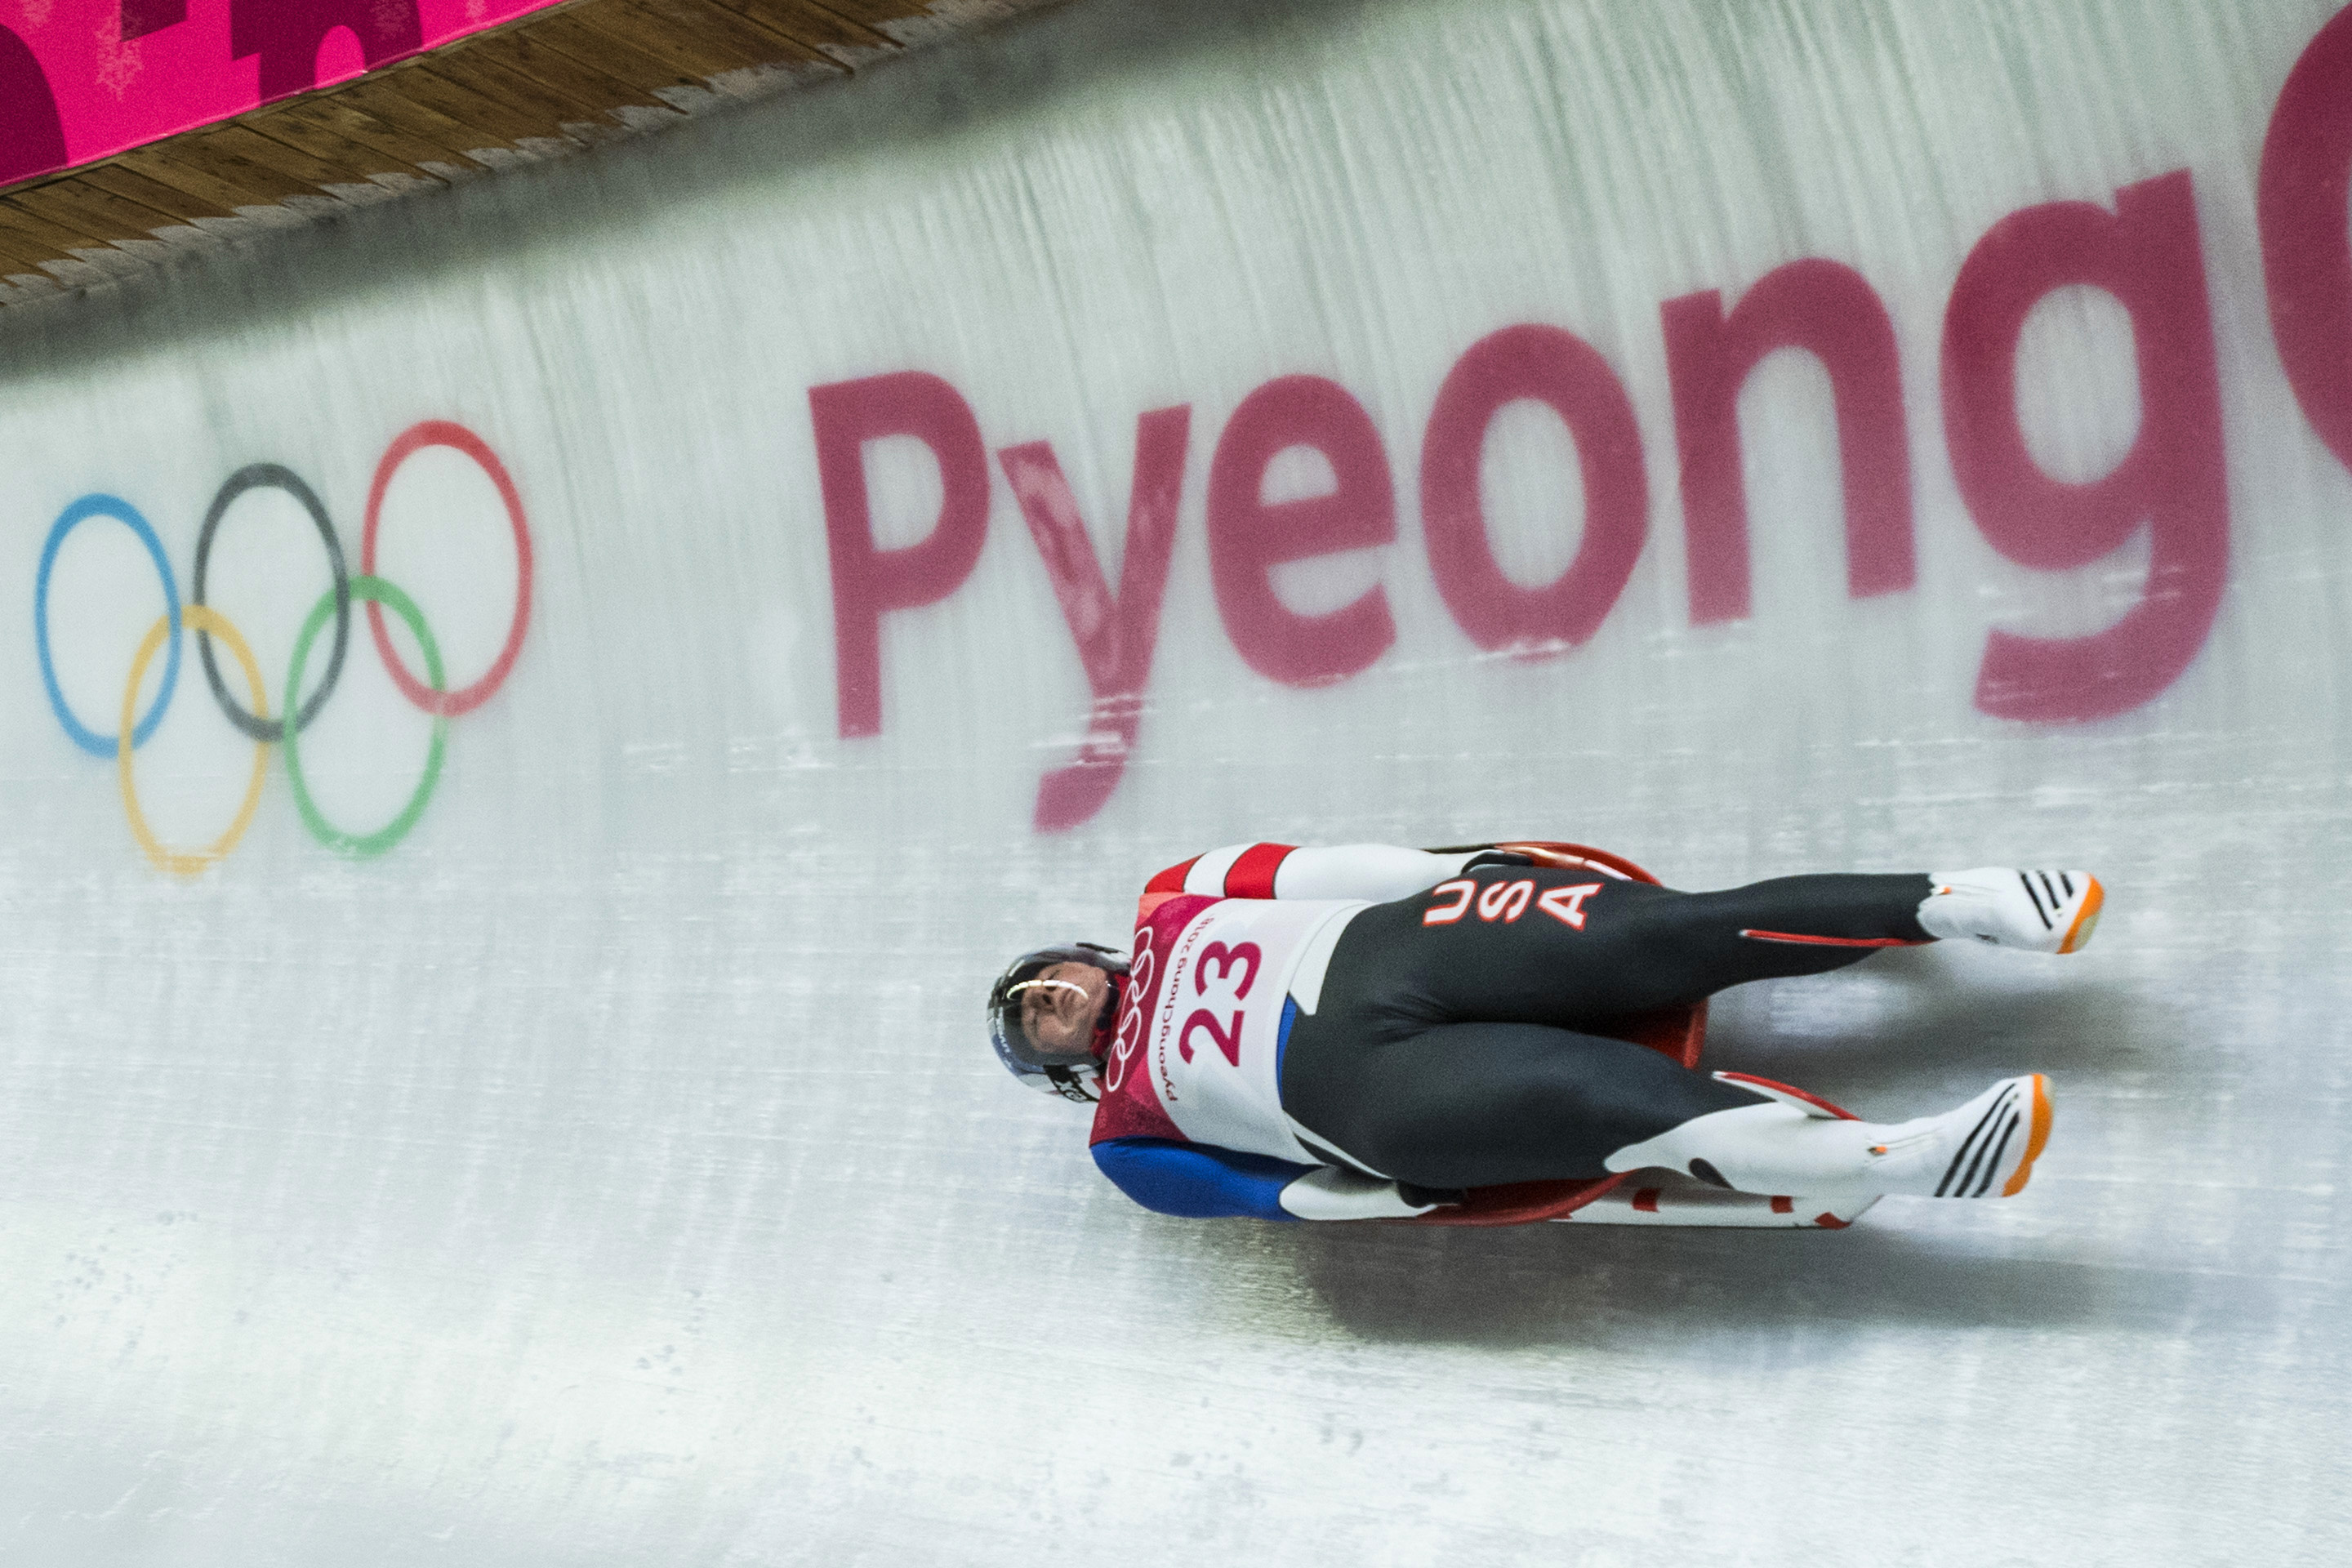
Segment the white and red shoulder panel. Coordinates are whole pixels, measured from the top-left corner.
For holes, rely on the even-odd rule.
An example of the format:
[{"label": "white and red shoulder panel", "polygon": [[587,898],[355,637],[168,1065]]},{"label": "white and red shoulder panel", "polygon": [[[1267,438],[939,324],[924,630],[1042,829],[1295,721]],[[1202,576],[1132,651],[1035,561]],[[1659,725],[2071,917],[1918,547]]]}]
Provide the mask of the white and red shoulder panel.
[{"label": "white and red shoulder panel", "polygon": [[1284,860],[1297,850],[1295,846],[1269,843],[1255,843],[1228,847],[1205,853],[1159,872],[1148,882],[1145,893],[1256,899],[1275,899],[1275,875]]}]

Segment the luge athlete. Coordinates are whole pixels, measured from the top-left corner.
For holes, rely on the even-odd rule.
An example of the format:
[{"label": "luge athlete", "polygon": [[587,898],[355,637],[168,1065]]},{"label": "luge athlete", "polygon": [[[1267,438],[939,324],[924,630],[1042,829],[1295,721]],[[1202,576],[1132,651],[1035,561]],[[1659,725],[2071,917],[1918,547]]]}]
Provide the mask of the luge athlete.
[{"label": "luge athlete", "polygon": [[997,982],[987,1003],[992,1038],[1002,1062],[1026,1084],[1096,1106],[1091,1151],[1104,1173],[1139,1204],[1171,1215],[1351,1220],[1423,1215],[1475,1187],[1665,1168],[1740,1194],[1797,1194],[1849,1214],[1888,1194],[1970,1199],[2021,1191],[2051,1126],[2049,1087],[2039,1073],[2008,1079],[1947,1113],[1890,1125],[1845,1118],[1806,1092],[1750,1077],[1690,1071],[1649,1048],[1601,1034],[1613,1020],[1693,1003],[1736,984],[1839,970],[1885,948],[1964,938],[2048,954],[2076,952],[2092,935],[2104,891],[2088,873],[1990,868],[1948,873],[1797,876],[1713,893],[1682,893],[1590,865],[1546,868],[1507,849],[1439,853],[1371,845],[1311,848],[1258,843],[1206,853],[1152,877],[1140,901],[1129,954],[1084,942],[1025,953]]}]

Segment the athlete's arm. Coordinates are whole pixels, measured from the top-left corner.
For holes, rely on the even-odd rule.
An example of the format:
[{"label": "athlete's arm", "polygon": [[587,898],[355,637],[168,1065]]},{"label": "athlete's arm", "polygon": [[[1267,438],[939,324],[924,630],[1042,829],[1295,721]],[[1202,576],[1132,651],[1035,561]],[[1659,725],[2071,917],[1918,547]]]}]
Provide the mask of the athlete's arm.
[{"label": "athlete's arm", "polygon": [[1376,844],[1306,847],[1260,842],[1213,850],[1160,872],[1148,884],[1147,892],[1264,899],[1392,900],[1422,892],[1459,874],[1466,862],[1481,851],[1444,854]]},{"label": "athlete's arm", "polygon": [[1250,1217],[1269,1220],[1346,1220],[1409,1216],[1429,1211],[1433,1194],[1402,1191],[1395,1183],[1206,1145],[1145,1137],[1125,1137],[1096,1143],[1092,1151],[1099,1169],[1131,1199],[1156,1212],[1181,1217]]},{"label": "athlete's arm", "polygon": [[1123,1137],[1097,1142],[1091,1149],[1098,1168],[1130,1198],[1153,1211],[1181,1217],[1249,1217],[1271,1220],[1297,1219],[1281,1205],[1281,1194],[1291,1183],[1317,1168],[1269,1157],[1149,1137]]}]

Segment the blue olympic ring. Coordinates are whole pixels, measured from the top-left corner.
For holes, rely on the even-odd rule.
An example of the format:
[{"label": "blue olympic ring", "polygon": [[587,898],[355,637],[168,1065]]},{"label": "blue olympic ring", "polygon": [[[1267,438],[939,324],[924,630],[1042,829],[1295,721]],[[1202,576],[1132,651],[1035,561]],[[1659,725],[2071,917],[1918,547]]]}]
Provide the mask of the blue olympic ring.
[{"label": "blue olympic ring", "polygon": [[77,524],[91,517],[108,517],[125,523],[143,543],[156,568],[163,586],[169,623],[167,659],[160,688],[149,711],[131,732],[131,745],[135,748],[149,740],[173,698],[181,660],[181,605],[175,580],[161,542],[151,525],[134,507],[112,495],[90,494],[75,500],[61,513],[48,533],[38,567],[36,588],[35,626],[41,672],[52,708],[69,737],[82,751],[101,758],[116,757],[121,744],[118,733],[100,733],[82,724],[71,711],[57,679],[46,617],[53,564],[66,537]]}]

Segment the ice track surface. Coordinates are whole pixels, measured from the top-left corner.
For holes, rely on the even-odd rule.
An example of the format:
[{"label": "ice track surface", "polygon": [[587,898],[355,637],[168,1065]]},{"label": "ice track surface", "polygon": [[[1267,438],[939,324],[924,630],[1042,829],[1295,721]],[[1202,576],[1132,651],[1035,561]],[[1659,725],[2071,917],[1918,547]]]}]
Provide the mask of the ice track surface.
[{"label": "ice track surface", "polygon": [[[2351,489],[2328,302],[2344,242],[2340,26],[2313,2],[1196,4],[1102,1],[823,90],[184,265],[152,281],[0,316],[0,708],[9,744],[0,776],[0,1559],[45,1565],[1365,1564],[2305,1564],[2349,1558],[2347,1287]],[[2031,1190],[2010,1203],[1887,1202],[1845,1234],[1470,1231],[1175,1222],[1138,1211],[1092,1171],[1082,1116],[1010,1085],[982,1043],[978,998],[1011,951],[1067,934],[1116,939],[1150,870],[1236,838],[1453,844],[1506,832],[1603,843],[1692,888],[1809,868],[2088,865],[2113,891],[2095,944],[2066,962],[1937,948],[1720,1004],[1714,1058],[1893,1119],[1954,1103],[2003,1074],[2052,1073],[2059,1122]],[[217,861],[186,862],[236,821],[257,754],[208,690],[190,618],[167,706],[168,625],[135,696],[138,837],[113,750],[139,641],[168,607],[134,508],[188,606],[206,509],[249,464],[278,464],[314,492],[345,560],[412,599],[457,689],[488,680],[516,623],[520,554],[491,466],[508,473],[530,544],[530,604],[510,668],[443,723],[441,771],[404,834],[375,841],[425,777],[436,722],[396,687],[359,602],[334,689],[299,739],[308,811],[273,744],[247,830]],[[206,559],[205,604],[244,636],[278,714],[299,631],[332,583],[312,518],[276,478],[230,498]],[[1045,803],[1039,781],[1077,756],[1094,689],[1039,545],[1082,522],[1118,590],[1139,460],[1174,542],[1147,681],[1132,638],[1093,643],[1103,763]],[[1801,349],[1771,356],[1684,300],[1777,278]],[[2266,134],[2284,138],[2278,203],[2257,201]],[[302,689],[318,690],[336,636],[329,596]]]}]

